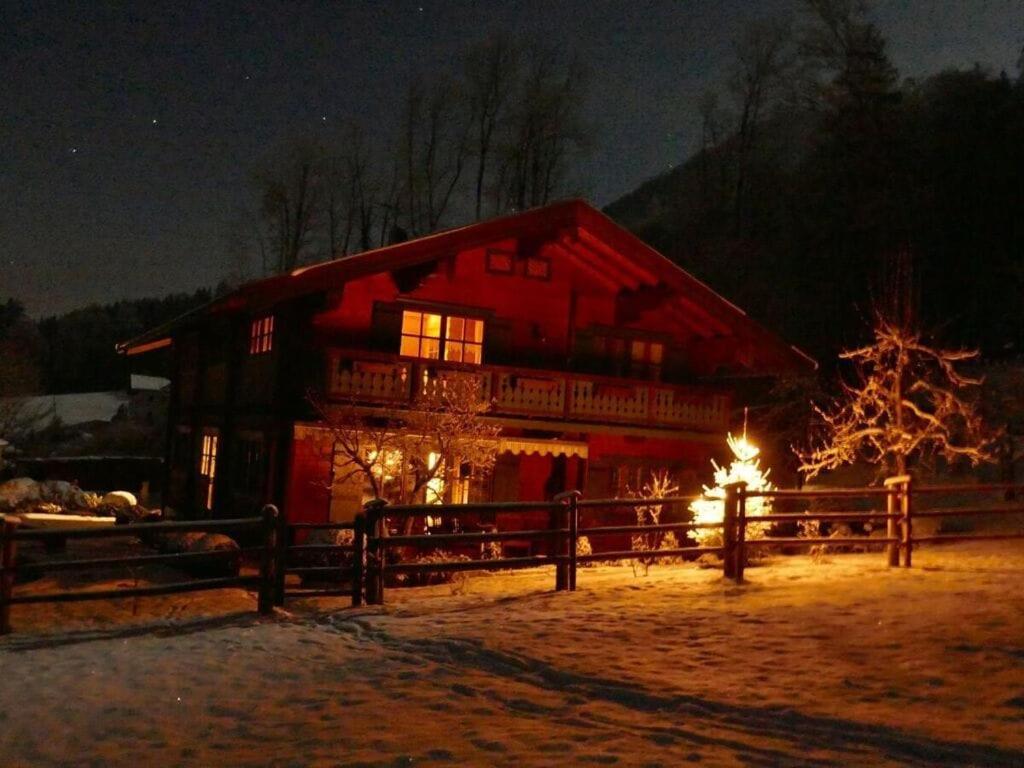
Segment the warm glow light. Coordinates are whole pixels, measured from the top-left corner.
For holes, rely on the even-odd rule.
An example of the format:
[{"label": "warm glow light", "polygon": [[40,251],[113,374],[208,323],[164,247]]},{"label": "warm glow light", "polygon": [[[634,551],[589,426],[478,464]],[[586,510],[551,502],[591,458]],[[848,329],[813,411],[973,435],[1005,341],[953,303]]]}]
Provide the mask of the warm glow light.
[{"label": "warm glow light", "polygon": [[[689,504],[694,523],[703,524],[722,522],[724,511],[725,486],[740,482],[746,483],[746,491],[772,490],[773,486],[768,479],[771,470],[760,470],[759,449],[748,438],[744,427],[744,433],[738,437],[728,434],[727,443],[735,458],[727,468],[720,466],[713,460],[715,487],[704,486],[704,497]],[[763,497],[746,498],[745,508],[746,517],[752,518],[771,513],[771,500]],[[719,529],[698,529],[692,534],[702,546],[712,546],[720,542],[721,534]],[[764,524],[747,527],[748,536],[763,534]]]}]

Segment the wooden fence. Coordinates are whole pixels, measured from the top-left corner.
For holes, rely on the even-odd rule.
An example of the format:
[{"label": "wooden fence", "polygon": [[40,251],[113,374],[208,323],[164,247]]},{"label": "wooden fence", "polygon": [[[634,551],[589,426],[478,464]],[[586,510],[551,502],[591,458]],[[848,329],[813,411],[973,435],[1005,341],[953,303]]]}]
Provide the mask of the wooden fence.
[{"label": "wooden fence", "polygon": [[[609,509],[629,510],[673,504],[689,505],[701,496],[679,496],[650,499],[583,499],[578,491],[562,493],[549,502],[511,502],[447,505],[389,505],[380,499],[368,502],[352,523],[287,523],[273,506],[267,506],[260,517],[229,520],[170,522],[96,529],[20,530],[16,518],[4,518],[0,536],[0,634],[10,631],[10,605],[122,598],[231,587],[258,587],[258,612],[268,613],[287,598],[331,594],[350,595],[353,605],[383,603],[388,576],[516,569],[554,566],[556,590],[576,590],[578,566],[592,561],[608,562],[720,555],[724,576],[741,583],[751,552],[770,548],[851,547],[879,546],[888,565],[910,567],[917,544],[964,541],[1024,539],[1024,533],[914,533],[914,520],[933,518],[1024,515],[1024,502],[930,507],[919,504],[939,496],[973,496],[996,493],[1010,500],[1024,492],[1024,485],[1002,484],[916,487],[909,476],[889,478],[882,487],[835,489],[748,491],[741,483],[725,488],[721,522],[670,522],[654,524],[580,526],[580,510]],[[242,549],[242,554],[260,554],[259,575],[212,578],[125,589],[21,595],[13,594],[18,541],[131,537],[173,532],[243,533],[261,531],[263,545]],[[401,533],[410,519],[482,512],[500,520],[537,512],[549,512],[550,526],[536,529],[430,533]],[[719,531],[720,545],[616,550],[580,554],[580,538],[596,541],[612,536],[691,533],[702,529]],[[31,568],[46,571],[168,563],[174,564],[239,554],[233,551],[33,562]],[[810,522],[826,526],[885,523],[884,535],[795,535],[798,524]],[[444,551],[443,547],[479,548],[481,557],[419,561],[395,557],[402,552]],[[483,557],[483,544],[539,542],[540,555]],[[747,515],[750,499],[771,499],[774,508],[794,503],[840,505],[839,509],[808,509]],[[351,544],[299,542],[303,531],[352,529]],[[287,584],[287,574],[330,580],[327,585],[294,587]],[[303,565],[303,557],[317,552],[334,559],[333,564]],[[771,535],[751,537],[751,530],[763,531],[769,525]]]},{"label": "wooden fence", "polygon": [[[258,517],[217,520],[164,522],[96,528],[34,529],[21,528],[18,517],[5,516],[0,524],[0,635],[11,632],[10,606],[22,604],[72,602],[134,597],[142,597],[235,587],[258,588],[258,613],[269,614],[273,609],[275,593],[279,522],[278,510],[269,504]],[[203,578],[164,584],[118,589],[64,591],[22,595],[14,594],[18,543],[36,540],[48,544],[70,540],[90,540],[131,537],[144,537],[192,532],[253,535],[260,534],[262,542],[259,546],[224,551],[168,553],[82,559],[33,561],[29,567],[36,572],[47,572],[104,568],[128,568],[156,564],[189,565],[254,554],[259,555],[259,575]]]},{"label": "wooden fence", "polygon": [[[576,590],[578,565],[589,561],[612,562],[720,554],[724,576],[742,583],[751,551],[773,548],[846,547],[881,546],[888,565],[910,567],[915,546],[921,543],[1023,539],[1024,533],[950,534],[914,535],[913,521],[918,518],[1024,515],[1024,503],[991,505],[965,505],[917,509],[916,497],[997,493],[1010,497],[1024,491],[1023,485],[1001,484],[915,487],[909,475],[887,479],[882,487],[791,490],[748,491],[743,483],[727,487],[722,502],[722,521],[713,523],[675,522],[652,525],[580,526],[580,509],[634,509],[670,504],[689,504],[702,496],[681,496],[650,499],[611,499],[583,500],[579,491],[563,492],[550,503],[518,502],[442,506],[434,505],[389,506],[379,499],[365,505],[366,550],[365,555],[365,600],[372,605],[382,603],[388,573],[436,573],[555,566],[555,590]],[[390,522],[419,517],[443,515],[448,512],[459,514],[487,512],[501,517],[529,511],[549,511],[558,523],[546,529],[534,530],[398,535],[390,534]],[[525,557],[417,562],[392,562],[388,554],[401,547],[436,550],[446,545],[520,541],[525,539],[548,541],[548,554]],[[609,551],[578,555],[579,538],[598,539],[613,535],[643,536],[654,533],[688,533],[701,529],[719,529],[721,546],[687,546],[659,549]],[[751,526],[795,529],[801,522],[823,525],[885,523],[884,536],[772,535],[750,538]],[[869,503],[884,503],[884,509],[803,510],[747,516],[747,502],[752,499],[770,499],[775,502]]]}]

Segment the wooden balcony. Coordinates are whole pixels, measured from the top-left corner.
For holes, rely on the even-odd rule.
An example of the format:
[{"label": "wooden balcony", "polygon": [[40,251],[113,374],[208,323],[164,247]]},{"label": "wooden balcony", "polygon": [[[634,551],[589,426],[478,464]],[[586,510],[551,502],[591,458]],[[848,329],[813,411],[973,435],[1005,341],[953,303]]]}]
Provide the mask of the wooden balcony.
[{"label": "wooden balcony", "polygon": [[477,382],[481,399],[491,401],[493,415],[586,423],[631,425],[706,432],[724,432],[728,426],[729,394],[711,389],[559,371],[520,369],[491,365],[471,366],[436,360],[415,360],[366,351],[332,350],[328,355],[326,390],[330,399],[365,404],[410,406],[429,388],[450,377],[473,377]]}]

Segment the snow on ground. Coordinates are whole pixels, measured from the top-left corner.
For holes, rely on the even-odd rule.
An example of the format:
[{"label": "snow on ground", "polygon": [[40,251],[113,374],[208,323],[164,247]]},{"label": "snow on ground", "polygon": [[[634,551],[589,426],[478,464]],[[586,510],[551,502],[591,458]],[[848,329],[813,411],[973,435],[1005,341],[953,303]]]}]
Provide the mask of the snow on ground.
[{"label": "snow on ground", "polygon": [[[688,566],[653,567],[649,577],[635,579],[627,566],[580,570],[577,593],[554,593],[551,570],[473,577],[458,585],[389,591],[385,608],[346,609],[343,600],[295,600],[276,618],[259,621],[252,612],[253,596],[237,592],[181,596],[148,606],[141,627],[99,605],[73,616],[76,629],[42,635],[48,608],[15,607],[18,633],[0,642],[0,753],[3,765],[444,765],[920,765],[1024,765],[1024,546],[1011,542],[918,550],[914,570],[885,569],[881,553],[835,556],[822,565],[803,557],[776,558],[770,566],[752,569],[743,588],[722,580],[719,572]],[[206,617],[180,619],[197,608],[206,605]]]}]

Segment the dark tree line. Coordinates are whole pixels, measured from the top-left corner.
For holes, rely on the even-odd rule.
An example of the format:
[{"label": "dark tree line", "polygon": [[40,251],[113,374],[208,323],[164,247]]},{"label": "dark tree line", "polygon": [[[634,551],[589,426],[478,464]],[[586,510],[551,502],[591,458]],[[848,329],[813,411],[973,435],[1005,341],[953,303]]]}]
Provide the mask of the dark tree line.
[{"label": "dark tree line", "polygon": [[292,138],[270,153],[254,176],[254,206],[232,229],[229,246],[236,254],[253,253],[264,273],[286,272],[300,265],[361,251],[406,238],[427,234],[449,225],[541,205],[572,191],[574,159],[588,146],[582,113],[587,78],[581,65],[558,46],[498,33],[466,49],[454,70],[410,82],[396,105],[394,136],[382,135],[379,127],[350,122],[330,137]]},{"label": "dark tree line", "polygon": [[702,147],[682,168],[651,181],[609,207],[609,213],[826,363],[842,348],[862,343],[876,311],[896,322],[912,321],[952,345],[979,346],[987,357],[1024,350],[1024,319],[1016,309],[1024,282],[1024,78],[977,68],[945,71],[921,80],[902,80],[886,55],[884,36],[870,21],[863,4],[852,0],[809,0],[799,18],[761,20],[737,40],[732,78],[702,101]]},{"label": "dark tree line", "polygon": [[[128,383],[128,362],[116,352],[116,344],[140,334],[209,301],[212,296],[211,291],[204,289],[191,294],[173,294],[160,298],[119,301],[104,305],[95,305],[35,321],[27,317],[21,304],[11,298],[0,304],[0,398],[43,393],[106,391],[124,389]],[[134,362],[131,371],[167,375],[160,357],[145,356],[149,359]]]}]

